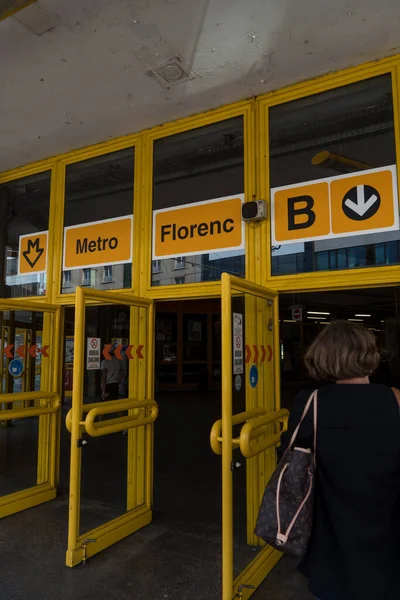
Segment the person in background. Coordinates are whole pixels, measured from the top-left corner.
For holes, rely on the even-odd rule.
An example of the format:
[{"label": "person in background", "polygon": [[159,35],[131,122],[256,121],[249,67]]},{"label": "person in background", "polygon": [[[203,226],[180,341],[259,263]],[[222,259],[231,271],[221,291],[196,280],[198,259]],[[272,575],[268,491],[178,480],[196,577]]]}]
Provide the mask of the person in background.
[{"label": "person in background", "polygon": [[[381,358],[373,334],[363,327],[346,321],[336,321],[325,327],[306,353],[305,362],[312,379],[332,382],[319,390],[317,404],[318,413],[317,427],[316,468],[313,526],[307,552],[298,569],[308,577],[310,590],[318,600],[400,600],[400,392],[381,384],[370,382],[370,376],[378,367]],[[289,429],[282,437],[280,453],[284,452],[299,421],[310,394],[309,389],[298,396],[289,420]],[[313,448],[313,419],[311,410],[302,425],[295,445],[301,448]]]},{"label": "person in background", "polygon": [[101,363],[101,382],[102,400],[117,400],[119,396],[119,388],[120,384],[123,380],[123,367],[122,360],[119,360],[115,355],[115,344],[109,350],[110,359],[104,359]]}]

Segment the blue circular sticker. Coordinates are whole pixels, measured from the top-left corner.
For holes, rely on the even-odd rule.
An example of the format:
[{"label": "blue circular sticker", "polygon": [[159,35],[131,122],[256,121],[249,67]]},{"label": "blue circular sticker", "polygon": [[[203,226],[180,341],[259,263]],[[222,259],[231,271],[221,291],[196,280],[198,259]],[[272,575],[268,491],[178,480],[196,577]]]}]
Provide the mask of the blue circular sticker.
[{"label": "blue circular sticker", "polygon": [[251,387],[254,388],[257,386],[259,374],[258,376],[258,369],[256,365],[253,365],[250,370],[249,378]]},{"label": "blue circular sticker", "polygon": [[8,368],[10,375],[17,377],[21,375],[24,369],[24,366],[22,361],[18,359],[14,359],[10,361]]}]

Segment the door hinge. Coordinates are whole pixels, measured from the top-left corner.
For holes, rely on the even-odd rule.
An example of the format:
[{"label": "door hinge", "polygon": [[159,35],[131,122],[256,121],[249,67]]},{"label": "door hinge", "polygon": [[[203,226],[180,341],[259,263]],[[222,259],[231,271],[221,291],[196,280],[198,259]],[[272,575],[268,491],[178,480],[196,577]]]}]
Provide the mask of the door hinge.
[{"label": "door hinge", "polygon": [[256,589],[254,585],[243,584],[239,586],[237,594],[235,596],[236,599],[242,599],[243,597],[243,593],[245,589],[254,590]]},{"label": "door hinge", "polygon": [[87,556],[87,547],[89,543],[93,543],[97,542],[97,539],[85,539],[82,546],[83,554],[82,558],[83,564],[84,565],[86,564]]}]

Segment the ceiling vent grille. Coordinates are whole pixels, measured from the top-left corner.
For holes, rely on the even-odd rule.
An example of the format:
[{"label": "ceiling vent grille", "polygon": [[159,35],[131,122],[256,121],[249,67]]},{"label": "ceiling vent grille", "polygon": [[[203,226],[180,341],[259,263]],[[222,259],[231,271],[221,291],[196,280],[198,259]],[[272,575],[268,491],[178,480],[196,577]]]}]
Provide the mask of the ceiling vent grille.
[{"label": "ceiling vent grille", "polygon": [[156,79],[162,87],[167,88],[187,81],[194,78],[195,76],[190,70],[188,66],[183,63],[179,57],[175,57],[159,65],[152,67],[148,72],[148,74]]}]

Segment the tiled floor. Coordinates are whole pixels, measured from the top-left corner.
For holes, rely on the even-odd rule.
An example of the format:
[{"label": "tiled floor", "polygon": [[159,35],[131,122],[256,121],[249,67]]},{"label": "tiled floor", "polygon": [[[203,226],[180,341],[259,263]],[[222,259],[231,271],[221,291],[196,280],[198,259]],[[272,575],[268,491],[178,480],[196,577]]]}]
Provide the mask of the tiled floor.
[{"label": "tiled floor", "polygon": [[[87,561],[87,565],[69,569],[65,565],[68,507],[68,436],[64,434],[62,440],[60,495],[55,501],[7,518],[0,523],[0,600],[114,600],[220,600],[221,578],[221,492],[220,459],[211,453],[208,443],[208,435],[213,421],[218,418],[219,405],[208,396],[191,399],[192,412],[186,411],[187,428],[178,434],[173,428],[184,408],[185,399],[160,399],[160,418],[156,428],[155,501],[154,520],[151,525]],[[83,524],[88,529],[123,512],[126,469],[126,436],[108,436],[106,446],[103,440],[91,440],[85,452],[83,498]],[[36,434],[20,422],[11,431],[0,430],[0,493],[29,482],[34,471]],[[296,573],[294,561],[284,558],[253,597],[257,600],[310,600],[304,579]],[[254,558],[254,550],[245,544],[245,469],[235,472],[235,568],[236,574]],[[13,477],[14,469],[18,469],[18,478]]]},{"label": "tiled floor", "polygon": [[305,578],[295,570],[298,560],[293,558],[285,557],[279,562],[275,568],[253,596],[252,599],[257,600],[314,600],[314,597],[308,592]]},{"label": "tiled floor", "polygon": [[[206,598],[210,600],[220,600],[220,545],[204,536],[195,535],[172,530],[167,526],[155,523],[88,561],[86,565],[70,569],[64,566],[65,553],[67,500],[62,497],[47,505],[39,507],[4,520],[1,525],[0,548],[0,599],[6,600],[83,600],[95,598],[99,600],[199,600]],[[313,600],[306,590],[305,581],[295,570],[295,561],[286,558],[281,561],[253,597],[257,600]]]}]

